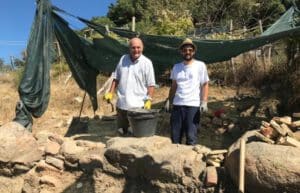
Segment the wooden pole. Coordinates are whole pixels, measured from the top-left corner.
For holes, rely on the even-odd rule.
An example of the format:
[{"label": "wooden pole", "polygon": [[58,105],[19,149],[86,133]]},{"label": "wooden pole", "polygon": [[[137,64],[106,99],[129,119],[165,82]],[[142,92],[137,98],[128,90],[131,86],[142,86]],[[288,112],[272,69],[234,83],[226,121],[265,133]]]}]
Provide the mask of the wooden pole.
[{"label": "wooden pole", "polygon": [[15,69],[14,58],[14,56],[10,56],[11,68],[12,70]]},{"label": "wooden pole", "polygon": [[85,100],[86,94],[86,90],[84,94],[84,95],[81,106],[79,114],[79,121],[81,116],[81,115],[83,108],[83,107]]},{"label": "wooden pole", "polygon": [[132,31],[135,31],[135,19],[136,19],[134,15],[132,18]]},{"label": "wooden pole", "polygon": [[244,193],[244,184],[245,178],[244,180],[245,164],[245,145],[246,143],[244,138],[241,138],[240,141],[240,154],[239,167],[240,165],[239,170],[239,193]]},{"label": "wooden pole", "polygon": [[259,23],[260,32],[263,33],[263,29],[262,22],[261,20],[258,21]]},{"label": "wooden pole", "polygon": [[[262,61],[263,65],[264,73],[266,73],[266,63],[264,50],[264,46],[262,46],[261,49]],[[262,22],[261,20],[257,21],[259,22],[259,28],[261,33],[263,33],[263,29]]]},{"label": "wooden pole", "polygon": [[[237,82],[237,76],[236,71],[234,58],[232,56],[231,60],[230,64],[231,64],[232,71],[234,78],[234,83],[237,90],[236,91],[236,95],[239,95],[239,86]],[[233,20],[230,20],[230,34],[232,34],[233,28]]]}]

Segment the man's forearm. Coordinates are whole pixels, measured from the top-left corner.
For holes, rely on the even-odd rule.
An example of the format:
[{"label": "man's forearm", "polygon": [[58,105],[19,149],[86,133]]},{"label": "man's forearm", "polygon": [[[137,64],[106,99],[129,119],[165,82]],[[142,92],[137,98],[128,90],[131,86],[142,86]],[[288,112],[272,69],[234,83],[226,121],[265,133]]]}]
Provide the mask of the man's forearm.
[{"label": "man's forearm", "polygon": [[207,101],[208,99],[208,92],[209,88],[208,83],[207,81],[206,83],[202,85],[201,90],[201,101]]},{"label": "man's forearm", "polygon": [[176,92],[177,86],[176,80],[175,82],[173,79],[172,83],[169,93],[168,99],[169,97],[170,102],[172,102]]},{"label": "man's forearm", "polygon": [[109,92],[114,93],[115,89],[118,85],[118,82],[115,78],[112,82],[111,87],[109,91]]},{"label": "man's forearm", "polygon": [[154,93],[154,86],[150,86],[147,88],[148,92],[147,90],[147,95],[152,98]]}]

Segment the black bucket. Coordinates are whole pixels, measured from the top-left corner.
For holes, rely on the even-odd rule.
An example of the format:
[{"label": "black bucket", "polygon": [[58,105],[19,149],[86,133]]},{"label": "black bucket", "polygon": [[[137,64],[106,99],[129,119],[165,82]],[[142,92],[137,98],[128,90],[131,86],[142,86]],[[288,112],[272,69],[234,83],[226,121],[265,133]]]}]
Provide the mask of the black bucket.
[{"label": "black bucket", "polygon": [[158,121],[159,110],[157,109],[152,109],[148,110],[144,109],[130,109],[127,114],[130,125],[133,131],[133,135],[137,137],[147,137],[155,135],[157,125]]}]

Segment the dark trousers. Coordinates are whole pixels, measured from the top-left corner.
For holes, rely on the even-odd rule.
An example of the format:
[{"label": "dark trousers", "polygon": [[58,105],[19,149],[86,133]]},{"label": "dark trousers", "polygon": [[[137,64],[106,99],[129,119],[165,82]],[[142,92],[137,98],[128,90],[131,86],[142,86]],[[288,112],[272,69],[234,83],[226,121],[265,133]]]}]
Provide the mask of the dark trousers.
[{"label": "dark trousers", "polygon": [[199,107],[182,106],[178,106],[174,105],[173,108],[171,115],[171,137],[172,143],[181,143],[183,135],[185,134],[186,138],[186,144],[189,145],[195,145],[197,142],[197,129],[199,126],[200,118],[200,114]]},{"label": "dark trousers", "polygon": [[128,122],[127,112],[128,111],[124,110],[117,108],[117,126],[118,128],[122,128],[123,129],[123,133],[126,134],[128,133],[129,121]]}]

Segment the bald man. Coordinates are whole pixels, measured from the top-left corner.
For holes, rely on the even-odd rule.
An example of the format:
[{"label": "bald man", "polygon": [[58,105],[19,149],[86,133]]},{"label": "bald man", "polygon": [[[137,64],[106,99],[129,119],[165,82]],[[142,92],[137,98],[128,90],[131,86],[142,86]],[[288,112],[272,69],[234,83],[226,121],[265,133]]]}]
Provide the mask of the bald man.
[{"label": "bald man", "polygon": [[122,56],[113,74],[114,79],[109,92],[103,98],[109,102],[112,98],[116,87],[118,99],[117,104],[117,124],[118,128],[122,128],[122,133],[127,135],[128,131],[129,123],[127,116],[127,110],[134,108],[140,108],[151,109],[151,103],[154,90],[155,82],[155,77],[154,72],[153,65],[150,59],[143,55],[143,48],[144,48],[142,40],[139,38],[132,38],[129,42],[129,53]]}]

